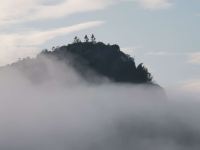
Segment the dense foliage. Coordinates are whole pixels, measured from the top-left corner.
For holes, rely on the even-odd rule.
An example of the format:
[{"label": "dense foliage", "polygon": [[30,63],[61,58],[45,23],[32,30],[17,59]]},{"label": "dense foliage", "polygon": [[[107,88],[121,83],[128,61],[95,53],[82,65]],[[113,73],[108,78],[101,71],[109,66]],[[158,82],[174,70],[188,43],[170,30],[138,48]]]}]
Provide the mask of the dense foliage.
[{"label": "dense foliage", "polygon": [[151,75],[143,64],[136,65],[134,59],[128,55],[120,51],[120,46],[116,45],[105,44],[101,42],[97,42],[93,34],[91,40],[91,42],[87,36],[84,37],[85,41],[83,42],[77,37],[74,38],[74,42],[65,46],[54,48],[53,47],[52,51],[44,50],[38,57],[44,55],[50,57],[55,57],[60,60],[64,60],[71,65],[83,76],[88,78],[88,70],[91,70],[99,75],[104,76],[115,82],[138,83],[152,83],[152,77]]}]

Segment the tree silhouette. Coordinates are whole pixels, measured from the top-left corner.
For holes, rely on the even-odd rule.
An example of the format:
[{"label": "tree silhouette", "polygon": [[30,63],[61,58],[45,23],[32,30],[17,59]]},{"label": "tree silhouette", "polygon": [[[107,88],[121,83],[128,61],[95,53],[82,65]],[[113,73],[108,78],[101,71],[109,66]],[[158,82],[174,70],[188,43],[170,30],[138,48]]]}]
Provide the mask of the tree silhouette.
[{"label": "tree silhouette", "polygon": [[80,43],[82,41],[76,36],[75,36],[73,44],[74,43]]},{"label": "tree silhouette", "polygon": [[151,75],[148,71],[148,69],[142,64],[144,63],[142,63],[138,65],[137,69],[138,77],[141,82],[151,82],[153,77]]},{"label": "tree silhouette", "polygon": [[84,38],[85,42],[89,42],[89,39],[87,35],[86,34]]},{"label": "tree silhouette", "polygon": [[[142,63],[136,66],[134,58],[126,54],[121,51],[119,46],[115,44],[114,45],[108,44],[101,42],[96,42],[94,36],[91,37],[92,41],[88,43],[88,36],[84,36],[87,43],[79,41],[81,40],[76,36],[73,43],[65,46],[53,48],[52,51],[44,50],[34,59],[24,61],[20,61],[17,65],[18,66],[26,67],[27,69],[33,68],[29,63],[31,62],[39,64],[38,66],[40,69],[40,65],[41,59],[45,56],[51,58],[56,58],[61,61],[63,61],[73,67],[81,76],[90,81],[93,80],[92,74],[94,73],[100,76],[106,77],[112,81],[120,83],[152,83],[152,77],[148,70]],[[37,75],[34,75],[33,78],[35,79]],[[38,70],[44,70],[43,68]],[[43,74],[43,75],[45,79],[45,74]]]},{"label": "tree silhouette", "polygon": [[57,48],[53,46],[52,48],[52,52],[53,51]]},{"label": "tree silhouette", "polygon": [[96,39],[93,33],[91,37],[91,42],[94,43],[96,43]]}]

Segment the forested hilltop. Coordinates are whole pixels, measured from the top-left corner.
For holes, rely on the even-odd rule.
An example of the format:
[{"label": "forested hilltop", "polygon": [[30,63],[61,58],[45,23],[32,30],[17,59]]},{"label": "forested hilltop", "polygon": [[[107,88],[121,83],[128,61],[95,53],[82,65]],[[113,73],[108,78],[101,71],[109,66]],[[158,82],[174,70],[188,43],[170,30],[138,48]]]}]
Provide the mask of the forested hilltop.
[{"label": "forested hilltop", "polygon": [[[102,42],[97,42],[93,34],[90,39],[86,35],[83,42],[77,37],[75,37],[73,43],[60,47],[53,47],[52,50],[43,50],[37,57],[32,59],[28,58],[24,59],[12,64],[11,66],[31,70],[29,69],[33,69],[34,76],[37,75],[37,71],[45,72],[45,65],[40,63],[41,62],[41,58],[45,57],[49,58],[53,58],[57,60],[62,61],[68,64],[74,68],[82,77],[86,79],[90,79],[91,72],[100,76],[105,77],[114,82],[123,83],[152,83],[152,75],[148,71],[148,70],[142,63],[137,65],[132,57],[125,53],[121,51],[119,45],[114,45],[106,44]],[[36,69],[35,66],[37,66],[43,69]],[[34,63],[34,67],[32,66]]]}]

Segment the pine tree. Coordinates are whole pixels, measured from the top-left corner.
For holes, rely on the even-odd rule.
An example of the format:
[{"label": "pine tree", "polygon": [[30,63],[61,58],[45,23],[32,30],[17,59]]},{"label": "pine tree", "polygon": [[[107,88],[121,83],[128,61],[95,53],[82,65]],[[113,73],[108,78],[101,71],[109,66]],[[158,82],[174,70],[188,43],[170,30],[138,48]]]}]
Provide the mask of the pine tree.
[{"label": "pine tree", "polygon": [[75,43],[80,43],[82,41],[76,36],[75,35],[74,42]]},{"label": "pine tree", "polygon": [[84,40],[85,38],[85,42],[89,42],[89,39],[87,35],[85,35]]},{"label": "pine tree", "polygon": [[96,43],[96,39],[94,35],[95,34],[92,34],[91,39],[92,43]]}]

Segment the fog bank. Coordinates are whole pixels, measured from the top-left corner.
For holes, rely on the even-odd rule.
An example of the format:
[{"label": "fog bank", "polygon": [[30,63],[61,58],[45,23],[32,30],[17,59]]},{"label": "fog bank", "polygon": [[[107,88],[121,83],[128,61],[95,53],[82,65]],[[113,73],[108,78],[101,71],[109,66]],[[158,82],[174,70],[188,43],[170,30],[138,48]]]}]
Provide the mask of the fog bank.
[{"label": "fog bank", "polygon": [[91,78],[95,79],[97,82],[91,84],[78,75],[75,70],[68,65],[57,61],[44,58],[40,64],[26,70],[16,67],[7,67],[0,70],[0,89],[1,93],[0,106],[0,149],[5,150],[91,150],[169,150],[199,150],[200,146],[200,119],[199,117],[200,111],[198,107],[200,103],[197,100],[191,99],[189,94],[185,97],[177,96],[173,93],[166,98],[162,90],[158,88],[147,85],[116,84],[105,78],[102,78],[91,73]]}]

